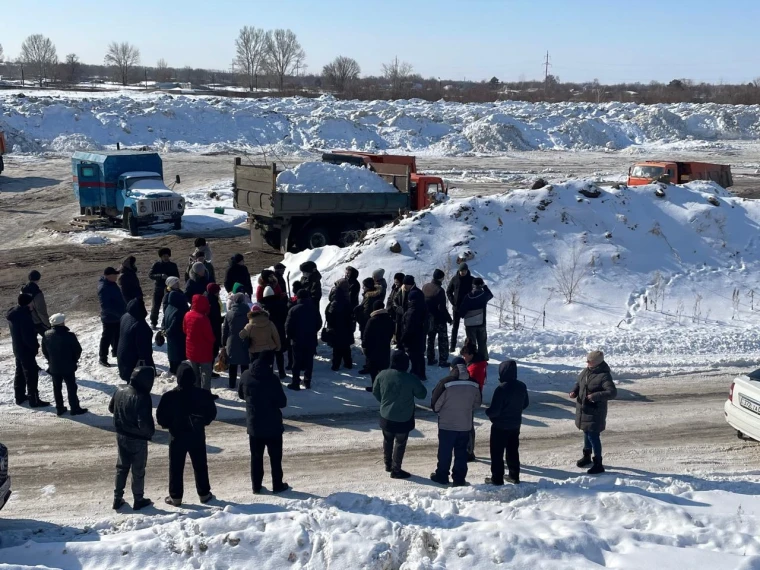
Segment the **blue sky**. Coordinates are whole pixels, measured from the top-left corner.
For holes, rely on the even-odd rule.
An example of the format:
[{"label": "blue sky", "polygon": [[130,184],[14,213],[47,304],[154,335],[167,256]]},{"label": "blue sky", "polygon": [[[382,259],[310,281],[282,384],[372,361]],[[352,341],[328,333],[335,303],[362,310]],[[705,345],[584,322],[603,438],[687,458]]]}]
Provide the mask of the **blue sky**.
[{"label": "blue sky", "polygon": [[153,65],[162,56],[173,67],[229,68],[234,52],[234,39],[242,25],[293,29],[305,50],[310,72],[317,72],[336,55],[353,56],[360,64],[364,75],[380,73],[381,64],[396,56],[411,63],[423,77],[517,80],[543,77],[543,55],[549,50],[554,74],[564,81],[583,81],[598,78],[601,82],[642,81],[682,78],[713,82],[748,82],[760,75],[760,35],[755,31],[760,17],[760,3],[756,0],[636,0],[378,0],[374,2],[339,0],[239,0],[128,0],[118,3],[101,0],[25,0],[3,3],[0,19],[0,39],[7,59],[16,57],[25,36],[40,32],[55,41],[60,59],[74,51],[84,62],[99,63],[110,40],[129,41],[141,49],[143,65]]}]

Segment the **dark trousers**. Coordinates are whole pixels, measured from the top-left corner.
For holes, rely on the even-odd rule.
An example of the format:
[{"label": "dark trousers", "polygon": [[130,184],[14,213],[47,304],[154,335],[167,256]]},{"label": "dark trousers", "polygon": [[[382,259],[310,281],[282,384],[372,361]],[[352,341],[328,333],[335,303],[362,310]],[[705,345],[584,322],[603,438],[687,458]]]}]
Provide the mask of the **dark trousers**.
[{"label": "dark trousers", "polygon": [[418,347],[407,347],[406,351],[411,363],[411,368],[410,372],[422,380],[426,380],[426,373],[424,349],[421,345]]},{"label": "dark trousers", "polygon": [[351,345],[339,345],[335,344],[333,348],[332,367],[338,369],[342,360],[346,368],[352,367],[353,363],[352,362]]},{"label": "dark trousers", "polygon": [[456,310],[453,313],[453,323],[452,327],[451,336],[450,353],[455,353],[458,339],[458,334],[460,323],[460,317]]},{"label": "dark trousers", "polygon": [[433,326],[431,331],[427,335],[427,361],[432,364],[436,360],[435,353],[436,338],[437,336],[438,354],[438,363],[447,363],[449,358],[449,348],[448,329],[446,323],[441,323]]},{"label": "dark trousers", "polygon": [[230,389],[236,389],[237,381],[238,365],[230,364],[228,369],[229,379],[229,383],[228,385]]},{"label": "dark trousers", "polygon": [[34,327],[37,333],[40,337],[44,337],[45,332],[50,329],[44,325],[40,323],[39,324],[35,324]]},{"label": "dark trousers", "polygon": [[520,471],[519,442],[520,428],[515,429],[505,430],[492,425],[490,439],[490,455],[492,480],[496,483],[503,483],[505,470],[505,456],[509,476],[515,480],[519,480]]},{"label": "dark trousers", "polygon": [[407,444],[409,432],[401,433],[393,433],[384,429],[382,430],[384,441],[383,446],[385,467],[389,468],[393,471],[400,471]]},{"label": "dark trousers", "polygon": [[584,431],[584,449],[589,449],[593,451],[594,456],[601,458],[602,456],[602,446],[600,436],[600,432],[596,431]]},{"label": "dark trousers", "polygon": [[469,433],[469,437],[468,441],[467,450],[468,455],[474,455],[475,451],[474,450],[476,433],[475,430],[474,415],[473,411],[473,426]]},{"label": "dark trousers", "polygon": [[203,497],[209,494],[211,490],[208,473],[207,454],[205,438],[205,434],[192,434],[181,437],[172,436],[169,445],[169,494],[172,499],[182,499],[184,488],[184,471],[187,454],[189,453],[193,469],[198,497]]},{"label": "dark trousers", "polygon": [[283,482],[282,458],[283,454],[283,440],[282,433],[276,437],[266,438],[258,438],[253,436],[249,436],[249,443],[251,454],[251,473],[252,487],[254,491],[260,490],[262,486],[264,471],[263,461],[265,448],[269,456],[273,488],[281,487]]},{"label": "dark trousers", "polygon": [[285,365],[285,361],[284,357],[286,351],[282,350],[275,353],[277,368],[281,376],[286,374]]},{"label": "dark trousers", "polygon": [[292,374],[293,380],[300,380],[301,371],[304,375],[304,379],[311,380],[313,374],[314,356],[314,350],[311,348],[305,348],[294,345],[293,348],[293,358],[294,356]]},{"label": "dark trousers", "polygon": [[469,342],[477,347],[477,351],[485,360],[489,359],[487,344],[487,334],[485,325],[470,327],[466,327],[466,337],[471,341]]},{"label": "dark trousers", "polygon": [[29,399],[33,404],[38,398],[38,387],[39,369],[35,357],[31,355],[27,355],[22,357],[15,356],[14,393],[17,401],[28,395]]},{"label": "dark trousers", "polygon": [[467,446],[470,434],[470,431],[454,431],[439,429],[438,434],[439,445],[437,458],[438,458],[436,473],[438,477],[448,480],[451,466],[452,453],[454,457],[454,464],[451,473],[452,478],[455,483],[459,483],[464,482],[468,471],[467,462]]},{"label": "dark trousers", "polygon": [[118,455],[116,469],[114,499],[122,499],[130,469],[132,473],[132,484],[131,488],[135,501],[144,497],[144,488],[145,472],[148,454],[148,441],[117,434],[117,443]]},{"label": "dark trousers", "polygon": [[169,363],[170,365],[169,370],[171,374],[176,374],[178,368],[182,361],[171,361],[170,359]]},{"label": "dark trousers", "polygon": [[62,390],[62,385],[66,385],[69,406],[72,411],[80,408],[80,403],[77,394],[77,387],[75,373],[63,375],[51,375],[52,379],[55,404],[56,408],[63,408],[64,406]]},{"label": "dark trousers", "polygon": [[107,360],[109,346],[113,356],[116,356],[119,341],[120,331],[120,322],[114,323],[102,323],[102,334],[100,342],[99,356],[101,360]]},{"label": "dark trousers", "polygon": [[153,326],[157,326],[159,313],[161,308],[164,296],[166,292],[165,287],[161,287],[161,289],[154,289],[153,295],[153,299],[150,314],[150,321]]}]

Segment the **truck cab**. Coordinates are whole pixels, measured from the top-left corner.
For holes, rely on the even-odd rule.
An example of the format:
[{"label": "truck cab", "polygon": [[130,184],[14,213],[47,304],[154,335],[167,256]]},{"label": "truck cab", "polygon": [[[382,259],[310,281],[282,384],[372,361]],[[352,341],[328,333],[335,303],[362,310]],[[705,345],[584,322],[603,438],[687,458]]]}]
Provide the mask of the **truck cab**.
[{"label": "truck cab", "polygon": [[712,180],[724,188],[732,187],[733,181],[730,166],[697,162],[660,161],[644,161],[636,164],[629,168],[628,185],[633,186],[649,184],[653,182],[660,182],[672,184],[684,184],[696,180]]}]

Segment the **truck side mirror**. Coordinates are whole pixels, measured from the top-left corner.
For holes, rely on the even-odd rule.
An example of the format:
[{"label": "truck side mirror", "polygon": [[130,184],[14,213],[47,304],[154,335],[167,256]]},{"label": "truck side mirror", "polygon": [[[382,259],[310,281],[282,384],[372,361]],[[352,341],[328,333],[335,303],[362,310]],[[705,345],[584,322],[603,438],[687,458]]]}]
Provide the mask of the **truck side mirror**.
[{"label": "truck side mirror", "polygon": [[175,184],[180,184],[181,180],[180,182],[180,175],[176,175],[175,180]]}]

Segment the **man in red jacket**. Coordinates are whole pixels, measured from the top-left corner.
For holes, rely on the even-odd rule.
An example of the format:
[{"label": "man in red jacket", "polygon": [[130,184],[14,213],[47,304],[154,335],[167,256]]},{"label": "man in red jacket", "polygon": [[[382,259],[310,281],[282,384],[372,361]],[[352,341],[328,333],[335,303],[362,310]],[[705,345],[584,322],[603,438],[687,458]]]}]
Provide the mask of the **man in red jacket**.
[{"label": "man in red jacket", "polygon": [[211,391],[211,380],[213,356],[215,337],[209,317],[210,306],[207,298],[201,295],[195,295],[192,301],[191,310],[184,316],[183,327],[186,337],[186,356],[196,376],[196,386]]}]

